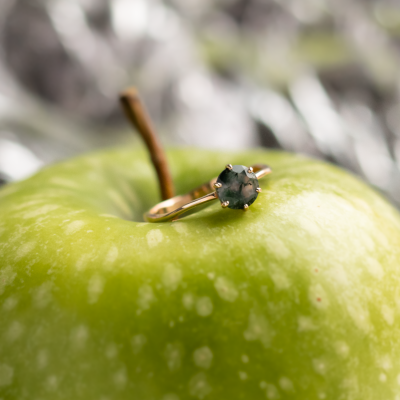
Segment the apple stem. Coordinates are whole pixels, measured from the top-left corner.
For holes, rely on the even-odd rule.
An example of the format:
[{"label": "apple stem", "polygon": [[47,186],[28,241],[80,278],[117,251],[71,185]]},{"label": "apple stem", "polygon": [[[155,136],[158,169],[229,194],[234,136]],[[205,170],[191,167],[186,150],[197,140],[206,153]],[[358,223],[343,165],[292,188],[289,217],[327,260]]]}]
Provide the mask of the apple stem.
[{"label": "apple stem", "polygon": [[121,103],[127,117],[140,134],[142,137],[149,151],[152,162],[156,170],[159,182],[162,199],[165,200],[174,197],[174,187],[167,159],[166,154],[160,142],[157,134],[152,125],[151,120],[147,113],[143,104],[139,97],[138,91],[133,87],[131,87],[122,92],[120,96]]}]

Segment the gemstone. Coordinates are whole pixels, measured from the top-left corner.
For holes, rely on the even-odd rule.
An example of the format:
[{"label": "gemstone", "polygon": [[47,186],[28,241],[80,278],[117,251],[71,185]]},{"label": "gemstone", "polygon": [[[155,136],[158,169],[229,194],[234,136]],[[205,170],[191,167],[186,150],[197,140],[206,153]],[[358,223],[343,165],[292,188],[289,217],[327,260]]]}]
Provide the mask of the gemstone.
[{"label": "gemstone", "polygon": [[221,203],[229,201],[228,207],[232,209],[243,209],[246,204],[250,206],[256,199],[258,195],[257,188],[259,187],[256,175],[252,172],[248,172],[248,167],[241,165],[234,165],[231,170],[226,169],[217,177],[217,182],[222,186],[216,189],[218,197]]}]

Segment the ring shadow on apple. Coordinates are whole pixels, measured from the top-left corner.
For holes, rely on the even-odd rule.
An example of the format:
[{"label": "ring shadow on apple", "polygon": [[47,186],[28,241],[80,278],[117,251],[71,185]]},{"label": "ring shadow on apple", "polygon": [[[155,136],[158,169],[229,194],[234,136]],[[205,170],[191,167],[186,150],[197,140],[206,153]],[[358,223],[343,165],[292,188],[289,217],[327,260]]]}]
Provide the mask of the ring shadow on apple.
[{"label": "ring shadow on apple", "polygon": [[185,193],[216,176],[227,163],[253,164],[264,163],[271,165],[273,173],[259,181],[263,191],[248,211],[223,209],[217,200],[208,207],[172,223],[144,223],[141,214],[160,200],[156,178],[145,151],[117,149],[90,154],[46,168],[28,180],[4,187],[0,192],[0,295],[2,299],[0,362],[0,397],[7,399],[115,399],[152,400],[291,399],[295,400],[344,399],[394,399],[398,392],[400,349],[399,323],[395,309],[400,277],[400,220],[397,211],[376,192],[348,173],[325,163],[285,153],[256,150],[239,153],[221,153],[187,149],[168,151],[177,193]]}]

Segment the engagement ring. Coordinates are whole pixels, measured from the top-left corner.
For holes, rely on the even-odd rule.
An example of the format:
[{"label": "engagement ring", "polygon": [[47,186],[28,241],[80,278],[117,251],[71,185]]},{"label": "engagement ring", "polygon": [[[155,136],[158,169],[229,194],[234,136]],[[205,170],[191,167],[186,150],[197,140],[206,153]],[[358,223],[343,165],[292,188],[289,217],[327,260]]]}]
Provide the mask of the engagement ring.
[{"label": "engagement ring", "polygon": [[261,190],[258,183],[259,179],[272,172],[269,166],[262,164],[257,164],[250,167],[246,167],[242,165],[234,165],[228,164],[218,177],[182,196],[177,196],[159,203],[152,208],[144,215],[144,219],[149,222],[161,222],[172,221],[176,219],[181,215],[196,207],[217,199],[220,201],[223,208],[239,209],[246,210],[257,198]]}]

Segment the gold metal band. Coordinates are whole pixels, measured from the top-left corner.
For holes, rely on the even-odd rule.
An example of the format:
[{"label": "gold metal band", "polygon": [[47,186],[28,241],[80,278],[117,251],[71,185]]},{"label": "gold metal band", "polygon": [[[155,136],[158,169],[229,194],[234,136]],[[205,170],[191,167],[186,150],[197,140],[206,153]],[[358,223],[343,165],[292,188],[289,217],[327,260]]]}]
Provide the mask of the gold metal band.
[{"label": "gold metal band", "polygon": [[[144,216],[145,221],[150,222],[163,222],[175,220],[182,214],[198,206],[219,199],[214,188],[217,178],[214,178],[207,183],[195,189],[184,195],[174,197],[159,203],[150,209]],[[271,168],[263,164],[257,164],[252,166],[253,170],[258,180],[259,179],[272,172]]]}]

